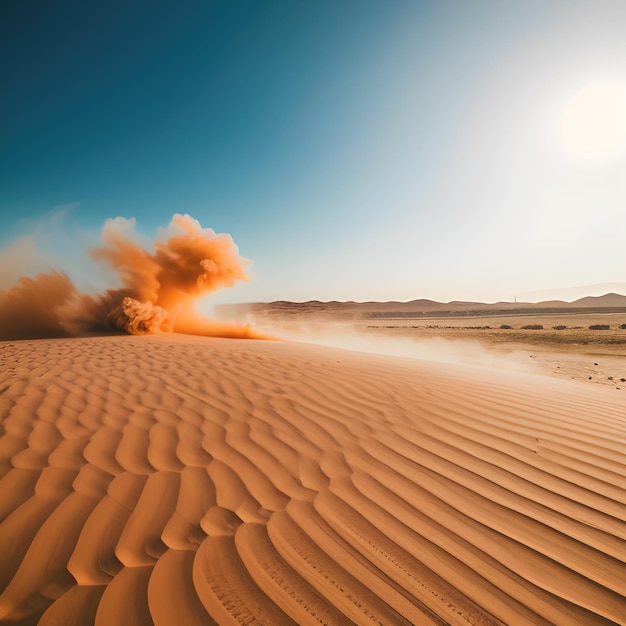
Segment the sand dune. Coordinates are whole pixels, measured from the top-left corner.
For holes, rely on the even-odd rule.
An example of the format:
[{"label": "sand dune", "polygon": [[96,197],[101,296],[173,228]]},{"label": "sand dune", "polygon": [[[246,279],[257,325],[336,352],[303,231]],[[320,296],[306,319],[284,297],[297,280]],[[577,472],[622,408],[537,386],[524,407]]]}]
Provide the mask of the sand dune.
[{"label": "sand dune", "polygon": [[626,624],[626,395],[614,389],[532,375],[358,353],[292,343],[164,335],[21,341],[0,343],[0,624],[58,626],[253,624]]}]

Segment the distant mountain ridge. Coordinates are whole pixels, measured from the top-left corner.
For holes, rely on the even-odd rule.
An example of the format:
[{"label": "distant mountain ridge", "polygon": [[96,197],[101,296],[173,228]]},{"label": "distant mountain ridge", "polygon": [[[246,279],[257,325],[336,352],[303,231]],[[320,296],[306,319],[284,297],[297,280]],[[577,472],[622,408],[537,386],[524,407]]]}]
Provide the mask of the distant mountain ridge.
[{"label": "distant mountain ridge", "polygon": [[508,314],[529,312],[538,313],[587,311],[592,312],[626,312],[626,295],[608,293],[601,296],[587,296],[571,302],[551,300],[534,303],[530,302],[502,302],[490,303],[455,301],[444,303],[426,299],[417,299],[406,302],[394,301],[379,302],[375,301],[362,302],[346,301],[321,301],[315,300],[303,302],[279,301],[274,302],[227,305],[219,305],[214,308],[220,317],[239,316],[248,313],[275,316],[305,315],[312,317],[323,314],[330,314],[345,318],[384,318],[435,315],[452,316],[490,314]]}]

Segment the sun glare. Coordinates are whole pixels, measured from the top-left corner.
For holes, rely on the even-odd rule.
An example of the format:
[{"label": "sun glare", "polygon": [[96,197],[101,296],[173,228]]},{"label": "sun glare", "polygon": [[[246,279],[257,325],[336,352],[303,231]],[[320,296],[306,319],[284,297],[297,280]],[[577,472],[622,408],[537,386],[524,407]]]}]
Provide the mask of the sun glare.
[{"label": "sun glare", "polygon": [[626,83],[606,81],[588,84],[569,100],[560,117],[558,130],[560,141],[569,153],[577,157],[588,159],[603,159],[618,156],[626,151]]}]

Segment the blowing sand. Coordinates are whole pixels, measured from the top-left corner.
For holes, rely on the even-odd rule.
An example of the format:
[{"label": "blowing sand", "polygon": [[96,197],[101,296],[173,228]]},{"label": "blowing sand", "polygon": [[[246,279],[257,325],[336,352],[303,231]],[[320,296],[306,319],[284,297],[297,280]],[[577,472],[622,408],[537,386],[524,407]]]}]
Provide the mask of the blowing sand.
[{"label": "blowing sand", "polygon": [[0,345],[0,623],[76,626],[236,624],[622,624],[626,622],[625,507],[626,394],[609,388],[539,376],[373,355],[291,343],[163,335],[5,342]]}]

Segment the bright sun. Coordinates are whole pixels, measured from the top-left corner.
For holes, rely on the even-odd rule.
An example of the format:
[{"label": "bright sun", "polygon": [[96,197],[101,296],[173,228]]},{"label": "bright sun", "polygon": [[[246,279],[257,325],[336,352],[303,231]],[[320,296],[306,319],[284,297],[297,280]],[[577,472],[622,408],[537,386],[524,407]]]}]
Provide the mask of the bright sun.
[{"label": "bright sun", "polygon": [[626,152],[626,83],[614,81],[589,83],[570,99],[561,114],[558,129],[560,141],[570,154],[584,159],[604,159],[618,156]]}]

